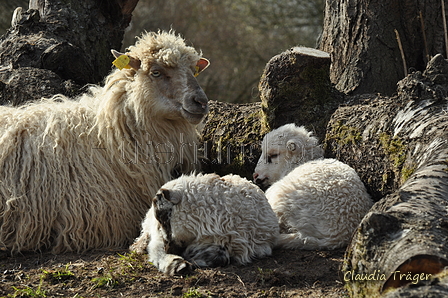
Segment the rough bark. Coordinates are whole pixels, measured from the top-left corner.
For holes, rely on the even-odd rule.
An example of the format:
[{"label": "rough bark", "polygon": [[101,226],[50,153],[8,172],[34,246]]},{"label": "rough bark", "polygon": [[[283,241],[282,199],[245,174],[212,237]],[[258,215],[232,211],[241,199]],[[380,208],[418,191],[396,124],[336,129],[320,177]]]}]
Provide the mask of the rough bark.
[{"label": "rough bark", "polygon": [[[448,119],[446,98],[448,94],[448,63],[441,55],[437,55],[430,62],[424,72],[415,72],[399,82],[398,94],[392,98],[374,97],[366,99],[358,104],[337,109],[329,123],[326,143],[328,153],[353,166],[358,172],[376,200],[380,199],[364,219],[347,249],[343,271],[350,293],[354,297],[378,297],[383,294],[393,295],[394,289],[410,284],[415,280],[406,280],[408,276],[414,278],[423,272],[424,278],[433,281],[436,274],[441,272],[448,263],[448,248],[445,244],[448,237],[448,171]],[[364,276],[370,276],[372,280],[356,280]],[[428,279],[425,274],[433,274]]]},{"label": "rough bark", "polygon": [[71,96],[79,92],[80,87],[86,84],[100,82],[110,71],[113,58],[110,52],[111,48],[120,49],[124,31],[130,21],[132,12],[139,0],[117,0],[111,1],[89,0],[80,1],[30,0],[29,9],[22,9],[22,13],[18,15],[13,26],[0,39],[0,104],[18,104],[45,96],[61,93]]},{"label": "rough bark", "polygon": [[[324,26],[320,48],[325,51],[331,53],[332,62],[330,76],[337,89],[345,93],[359,94],[380,93],[391,96],[396,90],[396,83],[404,77],[407,70],[412,69],[423,71],[430,57],[439,53],[445,53],[443,22],[441,10],[441,1],[435,0],[374,1],[349,1],[327,0],[325,9]],[[403,48],[406,64],[405,69],[394,29],[398,32]]]},{"label": "rough bark", "polygon": [[11,21],[13,14],[14,9],[19,6],[26,7],[28,6],[29,0],[16,0],[12,1],[0,1],[0,35],[3,35],[6,31],[8,29],[11,27]]},{"label": "rough bark", "polygon": [[225,175],[231,173],[238,174],[250,180],[261,152],[261,143],[263,136],[267,133],[267,129],[262,120],[262,111],[260,103],[244,104],[234,104],[210,101],[210,111],[204,120],[205,126],[202,132],[202,142],[201,153],[203,157],[201,166],[203,171],[209,173],[215,172],[220,175]]},{"label": "rough bark", "polygon": [[298,125],[304,125],[309,129],[314,131],[321,141],[324,138],[326,125],[332,112],[337,108],[341,98],[333,88],[329,79],[329,75],[330,59],[329,54],[315,49],[300,47],[295,47],[278,55],[273,57],[267,64],[260,80],[259,88],[265,122],[271,130],[288,123],[295,123]]}]

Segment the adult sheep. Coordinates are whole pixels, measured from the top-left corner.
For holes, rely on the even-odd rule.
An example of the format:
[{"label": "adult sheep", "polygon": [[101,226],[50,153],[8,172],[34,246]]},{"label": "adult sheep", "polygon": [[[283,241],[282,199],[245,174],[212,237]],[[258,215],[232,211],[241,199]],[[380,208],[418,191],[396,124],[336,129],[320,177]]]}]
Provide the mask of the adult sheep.
[{"label": "adult sheep", "polygon": [[236,264],[246,264],[254,258],[260,258],[270,255],[278,237],[279,229],[277,219],[268,203],[264,194],[259,188],[249,181],[236,175],[228,175],[221,177],[215,174],[182,176],[163,185],[153,200],[152,207],[148,212],[142,226],[142,232],[130,249],[142,254],[147,249],[150,261],[161,271],[170,275],[187,273],[191,269],[197,266],[202,267],[215,267],[228,265],[232,261]]},{"label": "adult sheep", "polygon": [[[291,163],[285,155],[280,153],[274,160],[271,156],[271,162],[267,164],[268,172],[266,176],[272,184],[266,191],[266,196],[278,218],[281,232],[278,242],[279,247],[294,249],[334,249],[346,246],[352,234],[372,205],[371,199],[358,175],[354,169],[347,165],[334,159],[317,159],[306,162],[289,171],[285,171],[283,163]],[[307,133],[301,128],[297,135],[298,139]],[[272,131],[272,135],[278,135],[278,131]],[[302,156],[312,156],[304,152]],[[256,181],[258,174],[253,174]],[[287,160],[279,161],[280,157]],[[281,126],[279,132],[285,129]],[[261,157],[259,163],[264,161]],[[270,175],[271,171],[276,175]],[[273,181],[272,177],[278,179]],[[314,150],[312,145],[310,150]],[[270,148],[268,144],[268,153]]]},{"label": "adult sheep", "polygon": [[21,107],[0,107],[0,247],[14,253],[31,250],[51,249],[54,254],[69,251],[79,252],[95,248],[119,247],[126,245],[138,235],[139,225],[151,203],[150,199],[164,183],[170,180],[172,171],[178,168],[188,170],[194,167],[197,136],[196,127],[208,110],[207,98],[194,76],[208,65],[207,60],[201,58],[194,48],[187,46],[182,38],[171,32],[144,33],[126,55],[112,51],[122,65],[105,78],[105,87],[91,86],[90,92],[72,100],[60,95]]}]

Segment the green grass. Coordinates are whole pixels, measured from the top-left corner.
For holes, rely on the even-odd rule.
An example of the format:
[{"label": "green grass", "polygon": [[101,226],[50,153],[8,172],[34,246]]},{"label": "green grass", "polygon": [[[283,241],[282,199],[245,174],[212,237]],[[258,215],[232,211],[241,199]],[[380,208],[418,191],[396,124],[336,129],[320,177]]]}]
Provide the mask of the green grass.
[{"label": "green grass", "polygon": [[185,298],[207,298],[211,296],[208,296],[199,292],[198,289],[192,288],[191,288],[186,292],[184,293],[182,297]]},{"label": "green grass", "polygon": [[43,275],[40,280],[40,282],[36,290],[30,287],[26,286],[25,288],[20,288],[14,287],[12,288],[16,291],[12,294],[10,294],[6,297],[16,298],[15,297],[39,298],[37,297],[46,297],[47,291],[46,291],[42,289],[43,281]]},{"label": "green grass", "polygon": [[50,271],[42,270],[43,272],[43,278],[50,281],[55,283],[64,281],[75,277],[75,275],[67,268],[71,265],[70,264],[66,264],[65,268],[61,269],[62,270]]}]

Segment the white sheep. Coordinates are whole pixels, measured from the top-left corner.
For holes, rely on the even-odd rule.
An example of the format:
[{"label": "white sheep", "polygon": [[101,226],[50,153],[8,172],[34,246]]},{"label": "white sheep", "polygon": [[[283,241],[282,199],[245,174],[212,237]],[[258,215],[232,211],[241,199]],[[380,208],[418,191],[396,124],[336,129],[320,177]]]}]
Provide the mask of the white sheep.
[{"label": "white sheep", "polygon": [[207,98],[194,76],[207,66],[208,62],[199,55],[194,48],[186,45],[183,39],[172,32],[144,33],[125,56],[114,51],[121,65],[106,78],[104,87],[92,86],[89,92],[72,101],[61,95],[20,107],[0,107],[0,248],[9,250],[13,253],[30,250],[51,249],[55,254],[67,251],[82,251],[95,248],[120,247],[127,245],[138,235],[139,225],[151,203],[150,199],[164,183],[172,179],[171,173],[177,169],[190,170],[195,168],[197,133],[195,128],[208,110]]},{"label": "white sheep", "polygon": [[317,138],[313,136],[312,132],[307,131],[303,126],[297,126],[293,123],[282,126],[266,134],[262,142],[262,152],[254,172],[254,181],[261,187],[265,189],[298,166],[310,160],[321,158],[323,157],[323,150],[319,144]]},{"label": "white sheep", "polygon": [[352,234],[372,205],[371,199],[357,173],[348,165],[334,159],[318,159],[300,165],[280,180],[274,183],[266,192],[266,197],[278,217],[281,233],[278,243],[279,247],[294,249],[336,249],[347,245]]},{"label": "white sheep", "polygon": [[294,249],[335,249],[346,245],[355,229],[372,205],[371,199],[358,175],[354,169],[347,165],[334,159],[322,159],[323,152],[316,139],[304,127],[298,127],[293,124],[287,124],[267,134],[263,140],[262,154],[254,174],[254,181],[264,187],[271,185],[266,192],[266,196],[278,218],[281,232],[278,243],[279,247]]},{"label": "white sheep", "polygon": [[215,174],[182,176],[163,185],[153,200],[152,207],[148,212],[142,226],[142,232],[130,249],[139,253],[148,252],[149,260],[161,271],[170,275],[187,273],[191,269],[197,266],[202,267],[214,267],[228,265],[231,261],[236,264],[246,264],[254,258],[260,258],[270,255],[278,237],[279,229],[277,219],[264,194],[259,188],[249,181],[236,175],[229,175],[222,177]]}]

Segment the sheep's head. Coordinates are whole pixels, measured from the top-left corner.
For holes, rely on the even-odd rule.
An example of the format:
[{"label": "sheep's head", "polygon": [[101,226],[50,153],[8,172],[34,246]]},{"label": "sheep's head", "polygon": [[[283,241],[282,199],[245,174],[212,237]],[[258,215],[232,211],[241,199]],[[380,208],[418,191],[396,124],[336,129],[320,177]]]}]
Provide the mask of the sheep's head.
[{"label": "sheep's head", "polygon": [[[125,54],[111,51],[117,59],[114,64],[125,72],[128,77],[132,76],[131,90],[135,98],[146,100],[145,105],[139,102],[136,106],[147,106],[151,115],[155,115],[172,120],[184,119],[193,124],[198,124],[208,111],[208,99],[196,80],[196,76],[209,65],[208,60],[201,58],[194,48],[186,45],[184,39],[171,32],[144,33],[133,46],[129,47],[129,51]],[[145,110],[137,118],[147,116],[149,112]]]},{"label": "sheep's head", "polygon": [[265,189],[288,174],[296,167],[310,160],[323,157],[323,149],[319,146],[317,138],[312,136],[312,132],[307,131],[303,126],[298,127],[294,124],[287,124],[266,134],[262,142],[262,153],[253,174],[254,182],[262,188]]}]

